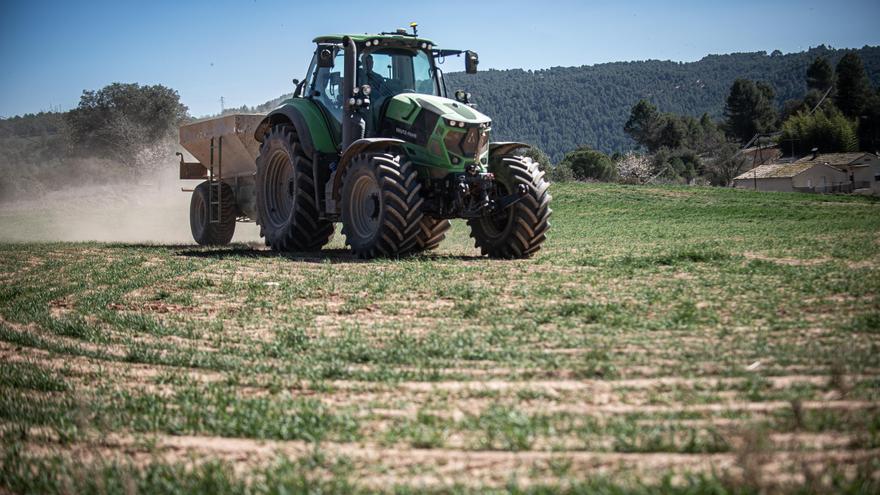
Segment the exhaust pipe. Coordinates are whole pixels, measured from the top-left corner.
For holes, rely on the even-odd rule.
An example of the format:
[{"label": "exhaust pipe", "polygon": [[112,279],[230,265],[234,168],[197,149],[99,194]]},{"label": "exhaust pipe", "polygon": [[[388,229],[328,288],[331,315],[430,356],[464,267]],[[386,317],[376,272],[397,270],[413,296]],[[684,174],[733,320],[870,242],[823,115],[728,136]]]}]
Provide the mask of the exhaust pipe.
[{"label": "exhaust pipe", "polygon": [[342,125],[342,151],[344,152],[353,142],[364,137],[365,131],[365,120],[359,107],[351,103],[354,99],[354,90],[357,86],[357,48],[355,43],[349,36],[343,37],[343,45],[345,49],[344,60],[344,83],[343,87],[344,113]]}]

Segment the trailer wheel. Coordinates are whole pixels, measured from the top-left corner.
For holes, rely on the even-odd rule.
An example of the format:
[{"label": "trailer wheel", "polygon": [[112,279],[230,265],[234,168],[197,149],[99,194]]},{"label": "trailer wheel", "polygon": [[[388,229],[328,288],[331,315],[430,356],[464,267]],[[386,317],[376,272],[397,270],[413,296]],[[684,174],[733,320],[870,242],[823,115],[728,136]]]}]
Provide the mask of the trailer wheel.
[{"label": "trailer wheel", "polygon": [[233,191],[227,183],[220,183],[220,196],[221,208],[219,222],[213,223],[209,222],[210,197],[209,193],[210,183],[203,182],[194,189],[191,199],[190,208],[190,223],[193,239],[200,245],[228,245],[234,234],[235,229],[237,208]]},{"label": "trailer wheel", "polygon": [[279,124],[274,126],[263,141],[257,161],[256,182],[257,222],[267,244],[273,249],[281,251],[317,251],[329,241],[333,233],[333,223],[319,218],[319,208],[315,197],[312,161],[305,153],[295,129],[291,125]]},{"label": "trailer wheel", "polygon": [[490,164],[490,171],[495,174],[499,196],[510,194],[521,186],[525,186],[526,194],[523,199],[502,211],[467,220],[476,246],[483,254],[495,258],[527,258],[540,249],[550,227],[549,217],[552,211],[549,207],[551,197],[548,191],[549,184],[544,178],[544,172],[540,171],[537,164],[531,158],[510,155],[501,157]]},{"label": "trailer wheel", "polygon": [[344,174],[341,195],[342,232],[353,252],[361,258],[373,258],[379,256],[401,256],[415,249],[422,219],[421,206],[423,201],[420,194],[421,185],[418,181],[416,169],[404,156],[390,153],[362,153],[354,158]]}]

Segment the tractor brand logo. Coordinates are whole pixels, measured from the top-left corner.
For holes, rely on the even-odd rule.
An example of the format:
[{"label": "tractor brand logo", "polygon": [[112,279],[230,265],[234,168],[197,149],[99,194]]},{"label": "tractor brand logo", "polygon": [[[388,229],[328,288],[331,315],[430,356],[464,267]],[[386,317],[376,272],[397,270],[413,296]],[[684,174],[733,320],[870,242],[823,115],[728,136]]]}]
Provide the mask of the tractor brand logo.
[{"label": "tractor brand logo", "polygon": [[395,127],[395,132],[401,135],[408,137],[412,139],[416,139],[417,138],[417,134],[415,132],[397,127],[396,129]]}]

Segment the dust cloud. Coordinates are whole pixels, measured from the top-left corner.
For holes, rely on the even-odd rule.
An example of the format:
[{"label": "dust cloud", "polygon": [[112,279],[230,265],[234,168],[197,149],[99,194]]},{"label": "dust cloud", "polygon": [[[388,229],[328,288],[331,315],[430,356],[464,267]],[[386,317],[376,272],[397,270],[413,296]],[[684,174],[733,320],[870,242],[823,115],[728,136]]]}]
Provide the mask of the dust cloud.
[{"label": "dust cloud", "polygon": [[[152,168],[151,172],[141,175],[136,179],[100,183],[95,181],[72,184],[53,190],[5,201],[0,197],[0,242],[90,241],[156,244],[193,244],[189,223],[189,206],[191,193],[182,191],[196,186],[199,182],[178,180],[176,163],[170,161]],[[252,223],[237,223],[234,242],[255,242],[260,240],[258,228]],[[67,179],[59,174],[59,182]]]}]

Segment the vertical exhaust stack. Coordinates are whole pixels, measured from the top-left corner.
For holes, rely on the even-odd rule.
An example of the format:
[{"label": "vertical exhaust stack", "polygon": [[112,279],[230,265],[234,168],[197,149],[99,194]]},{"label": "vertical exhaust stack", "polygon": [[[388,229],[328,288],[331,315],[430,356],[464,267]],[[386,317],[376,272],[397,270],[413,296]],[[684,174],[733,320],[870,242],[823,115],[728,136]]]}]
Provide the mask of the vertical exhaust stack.
[{"label": "vertical exhaust stack", "polygon": [[345,110],[342,125],[342,150],[347,149],[353,142],[364,137],[365,127],[365,121],[362,115],[360,107],[353,103],[357,86],[357,48],[355,43],[349,36],[343,37],[343,44],[345,49],[344,60],[344,76],[343,97]]}]

